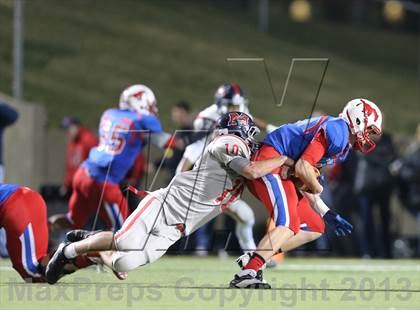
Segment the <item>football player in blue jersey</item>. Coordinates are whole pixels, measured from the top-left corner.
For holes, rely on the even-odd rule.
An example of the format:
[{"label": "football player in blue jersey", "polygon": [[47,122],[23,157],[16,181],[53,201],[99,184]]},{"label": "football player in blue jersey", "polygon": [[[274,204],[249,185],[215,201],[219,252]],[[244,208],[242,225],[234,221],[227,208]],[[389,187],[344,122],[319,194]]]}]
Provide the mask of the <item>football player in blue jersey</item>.
[{"label": "football player in blue jersey", "polygon": [[[287,156],[295,162],[292,175],[286,171],[288,167],[282,167],[259,179],[248,181],[247,185],[250,190],[265,206],[271,215],[276,227],[264,236],[251,258],[244,263],[242,269],[231,282],[229,286],[238,288],[249,287],[269,287],[257,275],[266,261],[278,252],[290,250],[319,237],[323,232],[323,221],[334,230],[337,236],[343,236],[351,233],[352,225],[328,208],[318,196],[324,190],[319,181],[319,168],[326,165],[344,161],[351,148],[366,154],[376,147],[371,135],[381,135],[382,127],[382,114],[379,108],[372,102],[366,99],[355,99],[347,103],[342,113],[337,117],[325,115],[281,126],[266,136],[261,149],[252,156],[254,161],[264,160],[281,156]],[[308,207],[306,199],[311,201],[312,208]]]},{"label": "football player in blue jersey", "polygon": [[128,216],[128,209],[127,202],[119,187],[119,184],[132,166],[136,158],[147,143],[151,143],[160,148],[164,148],[176,145],[182,147],[183,142],[175,140],[171,135],[163,131],[157,115],[158,111],[155,96],[151,89],[144,85],[138,84],[129,87],[122,92],[119,103],[119,107],[106,110],[102,115],[99,127],[99,145],[91,150],[89,156],[81,165],[75,174],[73,181],[73,192],[69,202],[68,212],[66,216],[56,215],[50,218],[50,224],[52,228],[70,227],[74,229],[83,227],[91,216],[96,212],[109,229],[118,230]]}]

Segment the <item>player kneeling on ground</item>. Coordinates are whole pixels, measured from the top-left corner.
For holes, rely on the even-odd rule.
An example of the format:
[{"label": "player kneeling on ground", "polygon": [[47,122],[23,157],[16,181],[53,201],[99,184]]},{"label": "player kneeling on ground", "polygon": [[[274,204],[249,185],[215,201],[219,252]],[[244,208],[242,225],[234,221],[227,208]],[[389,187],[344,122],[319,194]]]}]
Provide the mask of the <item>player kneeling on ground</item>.
[{"label": "player kneeling on ground", "polygon": [[[40,194],[34,191],[29,188],[14,184],[8,184],[0,183],[0,226],[5,229],[7,237],[7,249],[14,268],[26,282],[45,282],[45,269],[49,260],[48,246],[49,236],[47,221],[47,208],[45,202]],[[93,264],[92,260],[85,255],[76,257],[70,261],[63,267],[62,272],[64,274],[72,273],[77,269],[86,267]],[[121,278],[125,275],[116,273],[117,277]]]},{"label": "player kneeling on ground", "polygon": [[115,271],[129,271],[141,266],[154,262],[162,256],[168,248],[184,235],[188,235],[221,213],[231,203],[240,198],[244,188],[244,177],[248,179],[256,179],[285,164],[291,164],[286,156],[281,156],[264,161],[254,162],[250,161],[253,150],[258,146],[253,137],[260,131],[246,113],[232,112],[224,115],[219,119],[212,142],[207,146],[201,158],[194,166],[193,170],[180,173],[174,177],[168,187],[149,193],[141,202],[135,211],[131,214],[117,233],[107,232],[100,232],[87,237],[80,231],[75,231],[72,235],[78,235],[78,239],[85,239],[74,243],[62,243],[48,265],[46,273],[48,282],[52,284],[58,281],[61,276],[63,267],[69,259],[81,254],[96,251],[108,251],[108,259],[103,262]]}]

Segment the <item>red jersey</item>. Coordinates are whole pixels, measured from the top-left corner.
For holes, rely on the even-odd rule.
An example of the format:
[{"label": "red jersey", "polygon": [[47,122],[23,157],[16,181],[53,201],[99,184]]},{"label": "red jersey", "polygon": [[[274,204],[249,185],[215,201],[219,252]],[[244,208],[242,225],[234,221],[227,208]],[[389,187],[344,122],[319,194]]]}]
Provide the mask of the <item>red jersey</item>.
[{"label": "red jersey", "polygon": [[66,172],[65,170],[64,184],[67,188],[71,188],[73,177],[76,171],[79,166],[88,156],[91,149],[92,148],[98,145],[98,139],[95,134],[88,129],[80,126],[77,136],[73,139],[68,142],[67,147],[65,165]]}]

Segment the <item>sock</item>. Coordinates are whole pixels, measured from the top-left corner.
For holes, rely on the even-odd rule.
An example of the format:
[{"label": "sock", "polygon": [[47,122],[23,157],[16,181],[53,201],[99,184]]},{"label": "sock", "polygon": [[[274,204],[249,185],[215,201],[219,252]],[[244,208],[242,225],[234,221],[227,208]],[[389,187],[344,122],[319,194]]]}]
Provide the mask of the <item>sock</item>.
[{"label": "sock", "polygon": [[64,248],[64,256],[69,259],[75,258],[77,255],[74,242],[68,245]]},{"label": "sock", "polygon": [[77,268],[81,269],[94,264],[86,255],[80,255],[76,257],[75,256],[74,264]]},{"label": "sock", "polygon": [[248,263],[243,269],[252,269],[257,272],[258,272],[265,263],[265,259],[256,253],[254,253]]}]

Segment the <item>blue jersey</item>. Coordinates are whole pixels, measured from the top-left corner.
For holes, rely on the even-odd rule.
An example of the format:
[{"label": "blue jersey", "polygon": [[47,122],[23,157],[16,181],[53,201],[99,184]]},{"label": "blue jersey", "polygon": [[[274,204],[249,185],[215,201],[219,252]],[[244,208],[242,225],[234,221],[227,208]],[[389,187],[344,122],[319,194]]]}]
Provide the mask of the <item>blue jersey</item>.
[{"label": "blue jersey", "polygon": [[266,136],[263,143],[270,145],[276,149],[282,155],[287,156],[295,161],[299,159],[317,132],[323,130],[327,143],[327,150],[323,157],[317,165],[322,166],[344,161],[350,148],[349,141],[349,132],[347,123],[342,118],[327,116],[326,115],[304,120],[291,124],[286,124],[280,127]]},{"label": "blue jersey", "polygon": [[21,187],[19,185],[11,184],[0,183],[0,205],[1,205],[15,192]]},{"label": "blue jersey", "polygon": [[148,133],[158,133],[163,131],[159,120],[156,116],[150,115],[144,115],[133,111],[116,109],[109,109],[103,113],[100,121],[99,132],[99,145],[91,150],[88,157],[82,165],[88,170],[89,174],[95,181],[100,182],[106,181],[117,184],[123,179],[146,143],[143,137],[147,137]]}]

